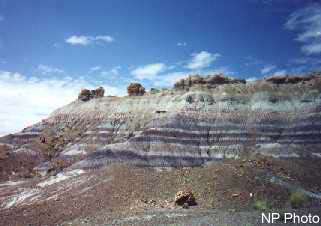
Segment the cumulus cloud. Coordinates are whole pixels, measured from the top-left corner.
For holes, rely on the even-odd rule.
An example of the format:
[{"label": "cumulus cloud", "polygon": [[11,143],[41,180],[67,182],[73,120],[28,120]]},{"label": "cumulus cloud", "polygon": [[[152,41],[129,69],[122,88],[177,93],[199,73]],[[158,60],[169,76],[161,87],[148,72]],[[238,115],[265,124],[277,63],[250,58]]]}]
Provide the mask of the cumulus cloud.
[{"label": "cumulus cloud", "polygon": [[290,30],[295,30],[299,32],[297,36],[296,41],[300,42],[303,44],[301,49],[304,53],[308,55],[317,54],[321,54],[321,4],[316,3],[302,9],[296,11],[291,14],[285,25],[286,28]]},{"label": "cumulus cloud", "polygon": [[154,79],[157,75],[166,70],[166,65],[162,63],[155,63],[153,64],[149,64],[142,66],[138,67],[130,72],[132,73],[130,74],[134,75],[136,79],[142,80],[146,79],[150,80]]},{"label": "cumulus cloud", "polygon": [[183,78],[187,77],[188,73],[189,72],[183,71],[177,71],[179,72],[175,72],[167,73],[163,74],[156,77],[153,82],[153,85],[157,87],[165,87],[172,86],[179,80]]},{"label": "cumulus cloud", "polygon": [[119,75],[120,73],[121,66],[118,66],[114,67],[110,70],[111,74],[115,75]]},{"label": "cumulus cloud", "polygon": [[266,74],[276,69],[276,66],[274,65],[268,65],[264,66],[261,70],[261,74]]},{"label": "cumulus cloud", "polygon": [[96,44],[110,43],[114,41],[114,38],[110,36],[106,35],[92,36],[86,36],[82,35],[78,36],[77,35],[73,35],[66,39],[65,42],[71,45],[75,45],[86,46]]},{"label": "cumulus cloud", "polygon": [[[27,77],[18,73],[16,73],[5,71],[0,71],[0,93],[1,99],[0,122],[0,135],[3,135],[19,131],[23,128],[39,121],[45,118],[54,110],[69,103],[77,98],[79,91],[83,88],[95,88],[99,85],[81,79],[74,79],[67,76],[61,79],[52,78],[48,79],[44,79],[36,77]],[[124,95],[124,91],[118,88],[103,84],[98,84],[106,88],[107,95]]]},{"label": "cumulus cloud", "polygon": [[61,69],[54,67],[46,65],[41,64],[39,65],[38,65],[37,69],[40,73],[45,75],[50,74],[60,74],[65,72]]},{"label": "cumulus cloud", "polygon": [[96,72],[101,70],[103,68],[100,66],[93,66],[95,67],[91,67],[89,70],[89,74],[90,73]]},{"label": "cumulus cloud", "polygon": [[287,74],[287,71],[285,70],[281,70],[274,72],[273,75],[278,76],[282,76]]},{"label": "cumulus cloud", "polygon": [[216,53],[213,54],[206,51],[200,51],[202,52],[192,54],[192,58],[188,64],[187,63],[186,68],[193,70],[198,70],[206,68],[210,66],[217,58],[221,56],[220,54]]},{"label": "cumulus cloud", "polygon": [[107,78],[111,81],[110,82],[114,84],[115,83],[127,82],[125,77],[120,77],[120,71],[121,67],[119,66],[115,66],[117,67],[114,67],[109,70],[101,70],[99,74],[101,76],[105,78]]}]

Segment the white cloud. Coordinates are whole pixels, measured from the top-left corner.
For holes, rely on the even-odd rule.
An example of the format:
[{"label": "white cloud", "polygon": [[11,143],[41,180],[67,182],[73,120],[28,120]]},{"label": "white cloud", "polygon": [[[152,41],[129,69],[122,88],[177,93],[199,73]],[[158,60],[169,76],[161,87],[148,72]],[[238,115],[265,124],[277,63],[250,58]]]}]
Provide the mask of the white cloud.
[{"label": "white cloud", "polygon": [[120,81],[125,79],[123,78],[120,80],[120,78],[118,76],[120,75],[120,71],[121,67],[120,66],[116,66],[109,70],[102,70],[100,73],[101,76],[108,77],[109,79],[116,80],[119,82]]},{"label": "white cloud", "polygon": [[[218,74],[231,75],[236,73],[234,72],[227,67],[219,67],[217,68],[213,68],[215,69],[201,71],[200,73],[206,75],[216,75]],[[193,74],[197,74],[199,72],[190,72]]]},{"label": "white cloud", "polygon": [[104,76],[109,75],[119,75],[120,73],[121,66],[116,66],[109,70],[103,70],[103,67],[99,66],[94,66],[89,69],[89,73],[99,72],[99,74]]},{"label": "white cloud", "polygon": [[89,74],[90,73],[96,72],[101,70],[103,68],[100,66],[93,66],[95,67],[91,67],[89,70]]},{"label": "white cloud", "polygon": [[0,15],[0,22],[1,22],[5,20],[4,16]]},{"label": "white cloud", "polygon": [[306,64],[313,65],[321,65],[321,59],[316,57],[300,57],[302,58],[298,58],[291,60],[291,63],[297,64],[301,64],[308,65]]},{"label": "white cloud", "polygon": [[188,76],[188,72],[182,71],[178,72],[174,72],[160,75],[155,78],[153,82],[153,85],[157,87],[167,87],[172,86],[179,80]]},{"label": "white cloud", "polygon": [[119,75],[120,74],[119,70],[120,72],[121,66],[117,66],[115,67],[114,67],[110,70],[111,74],[115,75]]},{"label": "white cloud", "polygon": [[179,42],[178,41],[177,46],[187,46],[187,43],[185,42]]},{"label": "white cloud", "polygon": [[65,40],[66,42],[72,45],[81,45],[85,46],[90,44],[92,42],[90,38],[91,37],[85,36],[72,36]]},{"label": "white cloud", "polygon": [[193,70],[198,70],[206,68],[210,66],[217,58],[221,56],[220,54],[216,53],[213,54],[206,51],[200,51],[202,52],[192,54],[192,58],[190,62],[187,64],[186,68]]},{"label": "white cloud", "polygon": [[157,75],[166,70],[166,65],[162,63],[153,63],[155,64],[150,64],[142,66],[139,67],[131,71],[131,74],[135,76],[135,78],[139,79],[140,80],[147,79],[151,80],[155,78]]},{"label": "white cloud", "polygon": [[39,65],[38,65],[37,69],[40,73],[45,75],[52,74],[60,74],[65,72],[61,69],[46,65],[41,64]]},{"label": "white cloud", "polygon": [[305,8],[300,9],[291,14],[287,22],[286,21],[285,27],[290,30],[297,30],[300,32],[297,37],[296,40],[303,43],[302,50],[305,54],[309,55],[316,54],[321,54],[321,4],[313,4]]},{"label": "white cloud", "polygon": [[285,70],[281,70],[274,72],[273,75],[278,76],[282,76],[287,74],[287,71]]},{"label": "white cloud", "polygon": [[[81,79],[73,79],[70,77],[65,77],[61,79],[52,78],[50,79],[45,79],[33,77],[28,78],[18,73],[0,71],[0,94],[1,98],[0,121],[0,135],[2,135],[19,131],[23,128],[41,120],[45,118],[54,110],[62,106],[67,104],[76,99],[79,92],[82,88],[94,88],[98,85]],[[100,84],[105,88],[107,95],[124,95],[123,91],[116,87],[112,87],[108,85]]]},{"label": "white cloud", "polygon": [[114,38],[110,36],[106,35],[92,36],[86,36],[82,35],[78,36],[77,35],[73,35],[66,39],[66,43],[73,45],[78,45],[85,46],[89,45],[94,44],[110,43],[114,41]]},{"label": "white cloud", "polygon": [[315,42],[310,44],[305,45],[302,47],[302,51],[308,54],[316,54],[321,53],[321,40],[320,43]]},{"label": "white cloud", "polygon": [[261,74],[266,74],[276,69],[276,66],[274,65],[268,65],[264,66],[261,70]]},{"label": "white cloud", "polygon": [[110,36],[104,35],[106,36],[96,36],[95,39],[97,41],[101,41],[109,43],[107,42],[113,42],[114,40],[114,38]]}]

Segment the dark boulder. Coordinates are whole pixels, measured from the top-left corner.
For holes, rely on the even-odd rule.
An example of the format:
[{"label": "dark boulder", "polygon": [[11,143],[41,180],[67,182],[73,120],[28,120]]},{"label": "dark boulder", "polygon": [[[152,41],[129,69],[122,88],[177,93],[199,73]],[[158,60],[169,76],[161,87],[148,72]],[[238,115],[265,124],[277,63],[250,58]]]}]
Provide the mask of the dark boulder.
[{"label": "dark boulder", "polygon": [[103,87],[100,87],[95,90],[91,90],[91,94],[93,98],[97,98],[104,97],[104,93],[105,91]]},{"label": "dark boulder", "polygon": [[145,89],[141,84],[137,83],[132,83],[128,86],[127,91],[129,96],[143,96],[145,93]]},{"label": "dark boulder", "polygon": [[190,206],[197,205],[194,195],[191,191],[178,191],[175,196],[175,197],[174,201],[176,205],[182,206],[186,206],[186,205]]},{"label": "dark boulder", "polygon": [[104,96],[105,91],[103,87],[100,87],[94,90],[84,89],[82,89],[78,96],[78,99],[82,101],[89,101],[91,99],[96,98],[100,98]]},{"label": "dark boulder", "polygon": [[87,89],[82,89],[78,96],[78,99],[83,101],[87,101],[91,99],[91,91]]}]

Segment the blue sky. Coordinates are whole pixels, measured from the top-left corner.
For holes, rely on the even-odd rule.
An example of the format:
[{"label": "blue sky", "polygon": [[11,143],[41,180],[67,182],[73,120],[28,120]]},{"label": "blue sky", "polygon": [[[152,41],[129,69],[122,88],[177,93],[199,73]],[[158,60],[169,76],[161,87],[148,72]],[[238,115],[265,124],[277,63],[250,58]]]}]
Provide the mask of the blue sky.
[{"label": "blue sky", "polygon": [[237,77],[254,79],[275,74],[297,74],[321,69],[321,1],[303,0],[188,0],[102,0],[92,1],[34,0],[30,1],[0,0],[0,95],[4,106],[0,111],[0,134],[16,131],[47,116],[53,110],[75,99],[79,90],[85,87],[91,88],[102,85],[106,88],[107,95],[124,95],[128,84],[133,81],[140,82],[148,88],[171,86],[176,80],[189,74],[199,73],[204,74],[223,73]]}]

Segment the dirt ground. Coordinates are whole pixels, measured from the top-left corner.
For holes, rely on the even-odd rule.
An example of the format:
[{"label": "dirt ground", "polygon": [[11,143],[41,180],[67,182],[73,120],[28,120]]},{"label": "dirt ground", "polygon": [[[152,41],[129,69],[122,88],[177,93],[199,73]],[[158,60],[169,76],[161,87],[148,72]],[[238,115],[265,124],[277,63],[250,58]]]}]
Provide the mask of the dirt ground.
[{"label": "dirt ground", "polygon": [[[219,212],[220,216],[232,213],[253,213],[261,210],[255,210],[256,203],[260,201],[265,203],[269,210],[278,209],[291,209],[290,196],[292,191],[269,180],[271,174],[293,185],[312,192],[321,192],[321,160],[303,159],[293,159],[289,160],[273,159],[259,157],[251,159],[231,160],[214,162],[204,167],[167,169],[141,168],[123,165],[115,165],[102,169],[89,172],[88,183],[81,188],[81,192],[73,190],[56,199],[4,210],[0,210],[0,225],[77,225],[81,224],[96,225],[110,225],[112,221],[117,225],[130,225],[119,220],[125,218],[139,216],[150,216],[145,213],[156,211],[157,215],[161,212],[174,215],[179,218],[182,208],[174,205],[174,197],[176,192],[180,190],[189,190],[193,192],[198,204],[185,211],[191,216],[195,213],[199,217],[210,211]],[[320,207],[320,200],[309,199],[304,202],[302,209],[314,209]]]}]

